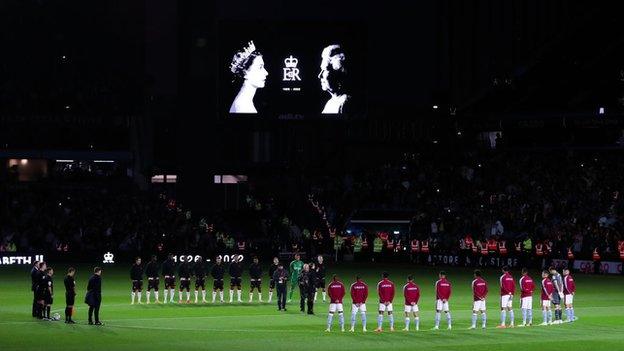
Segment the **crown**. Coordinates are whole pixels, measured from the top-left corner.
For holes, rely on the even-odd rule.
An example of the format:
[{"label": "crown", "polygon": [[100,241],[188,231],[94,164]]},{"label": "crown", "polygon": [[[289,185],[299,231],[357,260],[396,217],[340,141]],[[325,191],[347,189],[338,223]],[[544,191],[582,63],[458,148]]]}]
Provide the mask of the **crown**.
[{"label": "crown", "polygon": [[293,57],[291,54],[290,57],[286,58],[284,61],[285,64],[287,68],[293,68],[297,67],[298,61],[298,59]]},{"label": "crown", "polygon": [[112,253],[108,252],[104,254],[104,257],[105,261],[110,262],[112,262],[114,255]]},{"label": "crown", "polygon": [[256,49],[255,45],[253,41],[249,41],[247,46],[243,48],[243,50],[236,53],[233,58],[231,63],[230,70],[234,73],[236,73],[237,69],[241,66],[241,64],[245,62],[249,57]]}]

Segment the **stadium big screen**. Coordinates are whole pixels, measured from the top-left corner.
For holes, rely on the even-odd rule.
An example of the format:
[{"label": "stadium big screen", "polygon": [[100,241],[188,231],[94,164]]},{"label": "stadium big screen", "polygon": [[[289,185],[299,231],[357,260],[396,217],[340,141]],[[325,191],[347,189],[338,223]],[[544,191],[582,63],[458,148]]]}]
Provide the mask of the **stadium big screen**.
[{"label": "stadium big screen", "polygon": [[366,110],[365,59],[366,27],[357,23],[311,22],[275,22],[219,21],[218,69],[219,113],[227,118],[238,118],[242,117],[292,119],[311,118],[354,118],[363,116]]}]

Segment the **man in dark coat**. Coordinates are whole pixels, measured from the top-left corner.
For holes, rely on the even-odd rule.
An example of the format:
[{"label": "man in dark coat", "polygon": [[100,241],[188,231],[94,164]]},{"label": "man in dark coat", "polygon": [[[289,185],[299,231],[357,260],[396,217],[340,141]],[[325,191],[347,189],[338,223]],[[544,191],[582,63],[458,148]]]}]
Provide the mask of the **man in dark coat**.
[{"label": "man in dark coat", "polygon": [[[87,288],[87,292],[85,298],[85,303],[89,305],[88,318],[88,325],[103,325],[99,319],[99,311],[102,299],[101,294],[101,279],[102,269],[99,267],[95,267],[93,276],[89,279]],[[95,324],[93,321],[93,317],[95,314]]]}]

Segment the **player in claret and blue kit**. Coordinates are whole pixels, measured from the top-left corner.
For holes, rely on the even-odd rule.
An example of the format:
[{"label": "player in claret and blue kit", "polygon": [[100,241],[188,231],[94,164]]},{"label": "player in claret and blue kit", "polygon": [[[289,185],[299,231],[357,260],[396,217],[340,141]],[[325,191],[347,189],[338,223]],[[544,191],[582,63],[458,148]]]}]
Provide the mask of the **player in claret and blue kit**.
[{"label": "player in claret and blue kit", "polygon": [[386,271],[382,275],[382,280],[378,283],[377,288],[380,301],[379,306],[379,311],[377,327],[375,330],[377,332],[382,332],[382,327],[384,315],[384,312],[387,312],[390,324],[390,331],[394,331],[394,325],[393,306],[392,304],[395,293],[395,286],[393,282],[388,279],[389,275]]},{"label": "player in claret and blue kit", "polygon": [[473,299],[473,308],[472,321],[470,329],[476,329],[477,315],[481,312],[482,320],[482,328],[485,329],[487,321],[486,310],[486,300],[488,292],[488,286],[486,281],[482,278],[482,274],[479,270],[475,270],[474,275],[474,280],[472,281]]},{"label": "player in claret and blue kit", "polygon": [[339,322],[340,327],[342,332],[345,332],[344,325],[343,300],[345,293],[345,288],[342,282],[334,275],[331,282],[327,288],[328,293],[330,300],[329,311],[327,323],[327,327],[326,332],[330,332],[333,319],[335,312],[338,312]]},{"label": "player in claret and blue kit", "polygon": [[350,290],[352,301],[351,326],[350,331],[354,332],[356,322],[356,318],[358,311],[361,315],[361,317],[363,328],[363,332],[367,332],[366,324],[367,320],[366,315],[366,302],[368,295],[368,287],[365,282],[362,281],[360,276],[356,276],[356,281],[351,285]]},{"label": "player in claret and blue kit", "polygon": [[576,317],[574,316],[573,299],[576,289],[575,283],[573,278],[570,273],[570,269],[563,269],[564,281],[564,301],[566,309],[567,322],[572,322],[576,320]]},{"label": "player in claret and blue kit", "polygon": [[503,274],[500,278],[501,309],[501,324],[496,328],[506,328],[505,321],[506,323],[506,314],[509,313],[509,327],[514,328],[514,314],[512,306],[513,296],[515,292],[515,282],[512,276],[509,271],[509,267],[506,266],[502,268]]},{"label": "player in claret and blue kit", "polygon": [[441,310],[445,312],[447,319],[448,326],[447,329],[451,330],[452,326],[452,321],[449,306],[449,301],[451,294],[451,284],[446,278],[446,273],[443,271],[439,273],[439,280],[435,282],[436,296],[436,310],[434,330],[438,330],[439,328],[441,314]]},{"label": "player in claret and blue kit", "polygon": [[535,289],[535,284],[531,277],[528,274],[527,268],[522,268],[522,276],[519,281],[519,284],[521,292],[521,305],[523,320],[521,327],[530,326],[532,325],[533,318],[532,313],[532,296]]},{"label": "player in claret and blue kit", "polygon": [[410,321],[410,316],[413,316],[416,330],[417,332],[419,329],[419,309],[418,304],[420,296],[420,291],[419,286],[415,284],[413,280],[413,276],[409,275],[407,279],[407,284],[404,285],[403,290],[405,301],[405,326],[404,331],[409,331]]},{"label": "player in claret and blue kit", "polygon": [[540,325],[544,326],[552,323],[551,301],[553,297],[554,287],[552,282],[549,277],[549,272],[545,270],[542,273],[542,286],[541,293],[542,309],[543,321]]}]

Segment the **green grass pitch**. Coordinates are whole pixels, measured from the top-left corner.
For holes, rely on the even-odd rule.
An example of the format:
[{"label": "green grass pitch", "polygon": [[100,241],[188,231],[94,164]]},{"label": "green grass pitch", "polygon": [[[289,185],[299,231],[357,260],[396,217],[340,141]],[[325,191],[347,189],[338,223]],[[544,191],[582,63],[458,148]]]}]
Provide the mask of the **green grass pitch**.
[{"label": "green grass pitch", "polygon": [[[368,303],[368,333],[362,333],[359,319],[356,333],[340,332],[335,318],[332,333],[325,333],[328,304],[316,303],[314,316],[299,314],[297,292],[286,313],[278,312],[274,304],[259,303],[188,305],[130,305],[130,285],[127,266],[106,267],[103,276],[103,304],[101,310],[102,327],[86,325],[87,306],[82,303],[90,268],[85,266],[78,267],[76,325],[67,325],[62,322],[46,322],[34,320],[30,315],[31,301],[29,267],[0,267],[0,350],[9,350],[211,350],[478,350],[624,350],[624,278],[617,276],[598,276],[576,275],[578,292],[575,298],[575,310],[579,321],[560,325],[499,330],[494,328],[501,318],[498,306],[498,271],[490,270],[483,272],[490,285],[490,298],[488,302],[488,329],[469,330],[472,301],[470,289],[471,270],[461,268],[445,268],[454,290],[450,301],[453,318],[453,330],[432,331],[434,312],[434,297],[433,290],[437,269],[400,265],[342,264],[328,267],[328,275],[338,274],[348,288],[356,273],[363,275],[371,291]],[[375,333],[377,300],[375,286],[382,270],[388,270],[399,291],[408,274],[413,274],[422,291],[420,331]],[[63,273],[68,266],[56,265],[55,285],[57,290],[53,310],[63,315],[64,303]],[[396,329],[403,329],[402,293],[398,291],[395,301]],[[534,299],[534,324],[541,323],[541,313],[538,309],[539,296],[536,292]],[[350,298],[344,303],[347,331],[350,317]],[[513,301],[517,324],[521,318],[518,297]],[[243,301],[248,299],[248,280],[244,279]],[[264,279],[263,298],[267,299],[268,279]],[[536,271],[531,274],[536,281],[539,277]]]}]

